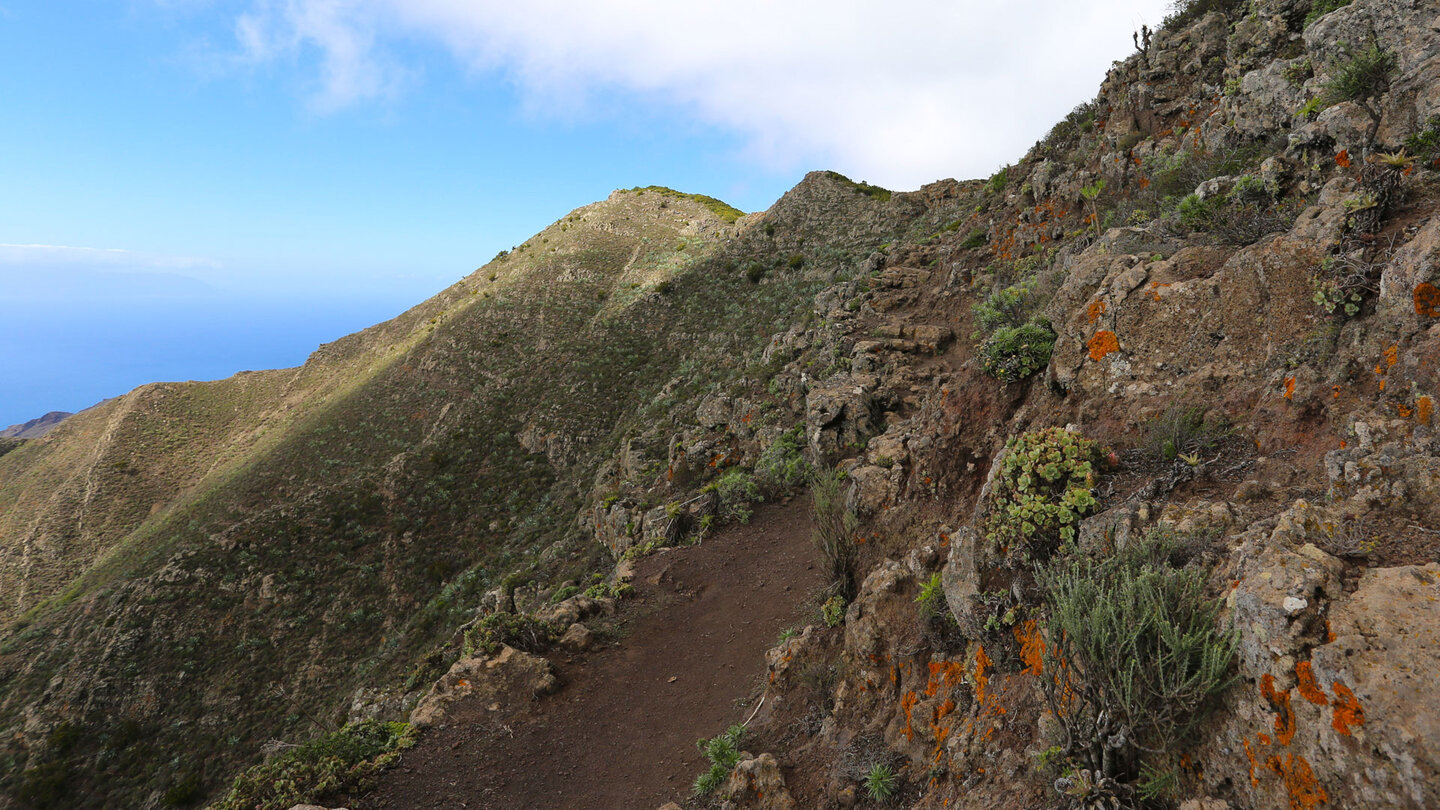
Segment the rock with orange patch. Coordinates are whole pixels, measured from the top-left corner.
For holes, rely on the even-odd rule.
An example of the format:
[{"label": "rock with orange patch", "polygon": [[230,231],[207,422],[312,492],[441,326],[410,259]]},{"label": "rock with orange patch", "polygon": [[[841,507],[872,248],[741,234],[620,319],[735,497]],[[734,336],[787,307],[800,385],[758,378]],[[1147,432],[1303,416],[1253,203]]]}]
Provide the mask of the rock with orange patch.
[{"label": "rock with orange patch", "polygon": [[1318,709],[1313,725],[1318,751],[1309,760],[1317,769],[1328,760],[1341,768],[1351,794],[1344,806],[1440,807],[1440,703],[1434,699],[1434,672],[1440,672],[1440,564],[1368,569],[1351,598],[1332,604],[1331,623],[1336,639],[1312,650],[1314,680],[1330,688],[1331,706]]}]

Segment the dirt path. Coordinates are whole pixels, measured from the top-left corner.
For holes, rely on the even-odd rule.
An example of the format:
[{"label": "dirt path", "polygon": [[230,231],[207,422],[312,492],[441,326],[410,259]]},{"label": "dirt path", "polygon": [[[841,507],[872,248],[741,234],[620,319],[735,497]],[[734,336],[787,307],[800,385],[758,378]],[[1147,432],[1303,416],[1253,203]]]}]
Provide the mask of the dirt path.
[{"label": "dirt path", "polygon": [[552,657],[566,686],[535,704],[535,711],[505,726],[463,720],[485,714],[459,703],[452,711],[453,724],[431,730],[372,793],[349,804],[360,810],[398,810],[402,808],[491,808],[498,810],[590,808],[653,810],[668,800],[682,801],[702,767],[694,742],[744,720],[764,672],[763,655],[785,628],[811,618],[801,612],[823,582],[809,538],[808,502],[800,498],[788,504],[762,507],[749,525],[729,527],[701,545],[654,555],[639,562],[634,583],[638,593],[623,613],[622,641],[571,659]]}]

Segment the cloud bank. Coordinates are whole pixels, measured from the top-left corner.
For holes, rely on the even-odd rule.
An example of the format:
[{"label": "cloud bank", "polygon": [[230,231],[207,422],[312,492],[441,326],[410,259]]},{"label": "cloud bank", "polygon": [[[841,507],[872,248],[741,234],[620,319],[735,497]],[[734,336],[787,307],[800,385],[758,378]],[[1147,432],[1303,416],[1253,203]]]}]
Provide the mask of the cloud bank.
[{"label": "cloud bank", "polygon": [[1130,34],[1142,24],[1158,25],[1168,4],[1162,0],[1044,1],[997,3],[986,0],[737,0],[721,4],[650,0],[528,0],[522,3],[485,0],[256,0],[235,22],[236,40],[246,57],[257,62],[291,59],[313,67],[314,105],[325,111],[397,94],[418,72],[404,57],[416,46],[440,44],[479,80],[500,77],[518,87],[529,111],[562,117],[625,115],[606,106],[620,99],[739,134],[747,157],[771,168],[834,168],[852,176],[900,189],[943,177],[984,176],[1017,156],[1075,104],[1092,97],[1109,64],[1130,52]]}]

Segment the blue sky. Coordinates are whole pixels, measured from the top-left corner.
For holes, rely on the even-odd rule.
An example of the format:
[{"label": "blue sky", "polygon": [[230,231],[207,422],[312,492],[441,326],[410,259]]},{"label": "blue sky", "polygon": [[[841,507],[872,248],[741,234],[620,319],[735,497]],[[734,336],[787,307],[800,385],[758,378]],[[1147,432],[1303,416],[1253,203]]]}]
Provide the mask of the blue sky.
[{"label": "blue sky", "polygon": [[828,168],[892,188],[913,188],[934,178],[983,176],[1018,156],[1069,108],[1093,95],[1109,63],[1129,53],[1131,30],[1163,17],[1164,2],[1129,0],[1084,4],[1051,0],[1009,6],[965,0],[896,0],[883,4],[830,0],[739,0],[720,6],[641,0],[486,2],[477,0],[0,0],[0,308],[0,427],[53,410],[77,410],[151,380],[218,378],[242,369],[295,365],[320,343],[382,320],[427,297],[573,209],[627,186],[659,184],[718,196],[745,210],[763,210],[810,169]]}]

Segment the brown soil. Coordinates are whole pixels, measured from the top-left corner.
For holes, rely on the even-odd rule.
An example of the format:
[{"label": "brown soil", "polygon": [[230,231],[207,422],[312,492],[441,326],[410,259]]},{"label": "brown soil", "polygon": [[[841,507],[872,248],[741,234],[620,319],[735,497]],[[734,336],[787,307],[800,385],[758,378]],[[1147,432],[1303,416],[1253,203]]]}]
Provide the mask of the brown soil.
[{"label": "brown soil", "polygon": [[809,536],[808,501],[761,507],[750,524],[728,528],[698,546],[661,552],[638,562],[634,583],[638,593],[623,610],[618,631],[621,640],[576,657],[551,656],[565,687],[505,726],[484,719],[484,707],[458,703],[450,713],[450,724],[430,730],[368,796],[353,798],[348,806],[366,810],[401,808],[634,808],[652,810],[667,801],[683,801],[703,764],[694,742],[745,720],[765,671],[763,655],[785,628],[805,618],[801,613],[823,582]]}]

